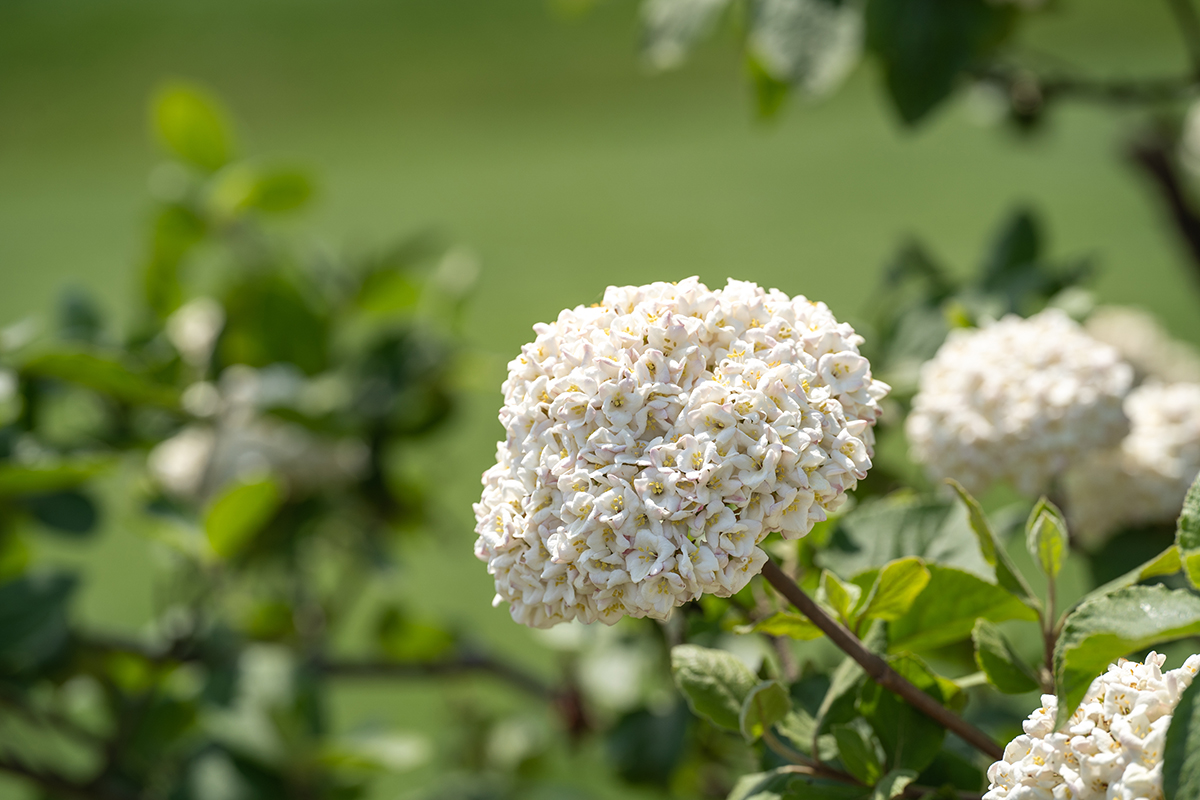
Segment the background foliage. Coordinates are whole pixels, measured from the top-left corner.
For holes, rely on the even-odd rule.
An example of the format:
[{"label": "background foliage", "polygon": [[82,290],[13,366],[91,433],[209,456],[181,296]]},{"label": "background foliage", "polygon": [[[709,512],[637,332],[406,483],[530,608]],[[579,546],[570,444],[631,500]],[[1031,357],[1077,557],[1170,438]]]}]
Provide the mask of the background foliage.
[{"label": "background foliage", "polygon": [[[1033,140],[981,124],[978,104],[963,95],[928,115],[916,136],[899,130],[873,64],[856,70],[842,91],[818,106],[789,102],[770,126],[755,121],[765,82],[745,84],[736,36],[716,33],[683,71],[649,80],[635,57],[637,10],[630,3],[603,3],[577,19],[569,4],[309,3],[285,11],[270,2],[162,6],[131,0],[100,6],[60,1],[8,4],[0,12],[0,260],[5,265],[4,320],[34,316],[55,347],[19,369],[50,385],[85,374],[81,353],[129,339],[146,374],[85,362],[101,398],[99,416],[51,437],[76,479],[89,473],[75,458],[100,444],[139,452],[182,421],[173,410],[189,377],[156,361],[155,320],[176,302],[155,276],[170,272],[176,250],[202,238],[201,264],[255,263],[264,251],[288,267],[222,290],[220,280],[199,288],[224,298],[232,327],[219,358],[261,365],[274,359],[256,348],[284,348],[303,374],[350,366],[320,354],[359,320],[337,303],[371,283],[345,286],[347,264],[360,275],[429,250],[430,270],[445,252],[412,237],[434,224],[472,246],[484,268],[461,317],[464,346],[448,380],[461,415],[437,440],[403,444],[417,465],[395,469],[424,488],[426,532],[362,555],[389,564],[338,645],[358,657],[408,661],[440,658],[466,644],[500,654],[553,686],[566,659],[604,665],[602,647],[536,640],[487,605],[491,584],[469,553],[470,503],[495,435],[496,384],[532,321],[598,296],[604,285],[697,274],[714,284],[730,274],[828,300],[838,313],[883,333],[910,323],[866,292],[886,264],[897,279],[912,280],[926,261],[945,265],[933,305],[960,295],[968,313],[979,303],[1043,303],[1057,280],[1012,294],[1004,284],[979,289],[975,266],[1028,264],[1003,257],[1003,232],[1037,228],[1059,276],[1092,259],[1099,298],[1149,306],[1182,338],[1199,341],[1193,285],[1150,197],[1118,151],[1138,115],[1064,106]],[[746,747],[688,719],[665,680],[664,651],[641,626],[615,633],[618,663],[657,677],[600,710],[597,725],[615,734],[584,737],[574,751],[555,737],[574,720],[571,704],[530,704],[522,687],[490,677],[392,683],[332,682],[317,721],[299,680],[294,703],[275,716],[299,765],[315,759],[339,779],[321,793],[368,783],[381,796],[442,783],[451,797],[469,796],[477,774],[500,774],[518,796],[576,796],[582,783],[598,792],[659,794],[665,766],[680,764],[674,792],[720,791],[753,761]],[[87,579],[46,578],[7,589],[25,593],[1,605],[41,611],[20,621],[29,636],[5,668],[29,676],[63,653],[62,610],[124,642],[143,637],[169,600],[149,536],[162,536],[161,512],[211,520],[221,501],[144,511],[149,488],[124,461],[88,495],[47,506],[40,497],[67,484],[13,489],[5,513],[36,564],[81,569]],[[1053,8],[1020,31],[1022,42],[1119,75],[1178,71],[1184,62],[1167,10],[1113,0]],[[146,98],[174,73],[214,86],[244,122],[228,135],[166,99],[156,121],[166,144],[201,176],[233,154],[285,154],[281,161],[246,160],[200,191],[157,163],[156,142],[145,134]],[[899,500],[946,561],[968,572],[982,568],[962,516],[949,504]],[[160,619],[151,656],[110,657],[101,666],[112,686],[108,697],[143,698],[173,640]],[[836,532],[822,564],[847,577],[898,555],[839,546],[889,517],[883,515]],[[361,751],[313,751],[307,731],[321,730],[337,741],[387,732],[393,761],[379,773]],[[270,589],[239,622],[255,637],[294,644],[298,633],[271,613]],[[307,343],[256,326],[255,309],[277,301],[293,309]],[[223,502],[280,511],[269,481]],[[1066,602],[1082,595],[1094,577],[1077,561],[1063,575]],[[894,437],[875,490],[909,473]],[[165,421],[120,421],[121,404],[166,406]],[[315,201],[306,215],[259,220],[305,201],[310,173],[295,163],[315,166]],[[714,607],[689,636],[713,644],[724,612]],[[272,408],[271,412],[338,435],[364,433]],[[912,318],[939,321],[924,287],[914,293]],[[897,365],[929,348],[887,353],[880,334],[877,357]],[[1009,724],[1028,701],[981,711]],[[248,558],[235,541],[210,544],[223,558]],[[180,730],[180,708],[162,710],[164,731]],[[167,697],[196,691],[185,668]],[[804,703],[823,696],[822,678],[813,674]],[[63,293],[65,284],[83,285],[99,300]],[[415,496],[399,481],[388,493],[403,502]],[[171,741],[158,731],[130,749]],[[22,796],[17,783],[0,783],[0,795]],[[919,230],[923,250],[899,246]],[[327,277],[296,278],[298,265]],[[976,638],[1001,641],[984,625]],[[267,654],[264,682],[276,680]]]}]

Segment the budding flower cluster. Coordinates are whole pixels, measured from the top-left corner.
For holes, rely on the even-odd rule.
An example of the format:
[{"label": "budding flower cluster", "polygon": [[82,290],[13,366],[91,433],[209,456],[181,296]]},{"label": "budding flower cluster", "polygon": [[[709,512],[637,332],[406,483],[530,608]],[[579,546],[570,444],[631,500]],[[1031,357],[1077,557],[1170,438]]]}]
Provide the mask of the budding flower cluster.
[{"label": "budding flower cluster", "polygon": [[1023,725],[1024,733],[1006,747],[1003,759],[992,764],[988,771],[989,788],[983,800],[1163,800],[1162,762],[1167,732],[1178,700],[1200,668],[1200,655],[1190,656],[1181,668],[1162,673],[1165,656],[1151,652],[1143,664],[1121,659],[1092,683],[1083,701],[1062,731],[1054,731],[1058,699],[1053,695],[1042,695],[1042,707],[1034,711]]},{"label": "budding flower cluster", "polygon": [[1200,383],[1147,383],[1133,390],[1125,400],[1124,409],[1131,423],[1131,431],[1117,448],[1092,457],[1068,473],[1065,485],[1072,528],[1086,538],[1100,538],[1125,526],[1175,521],[1190,486],[1200,472]]},{"label": "budding flower cluster", "polygon": [[837,508],[871,466],[874,426],[887,385],[872,379],[869,364],[857,351],[862,339],[823,305],[737,280],[714,292],[691,277],[678,283],[608,288],[600,305],[563,311],[554,323],[535,325],[536,337],[509,366],[500,418],[508,435],[497,447],[497,463],[483,474],[483,498],[475,505],[478,539],[474,550],[496,580],[496,603],[508,602],[514,620],[539,628],[574,619],[612,623],[623,616],[666,618],[674,608],[707,592],[726,597],[742,588],[767,559],[759,545],[770,532],[797,539]]},{"label": "budding flower cluster", "polygon": [[1089,451],[1116,445],[1129,428],[1121,405],[1132,379],[1132,369],[1121,361],[1116,350],[1091,338],[1063,312],[1051,308],[1025,320],[1012,315],[983,328],[953,331],[933,359],[921,367],[919,387],[906,428],[914,458],[925,465],[936,479],[955,478],[971,492],[981,493],[994,483],[1005,481],[1029,496],[1046,491],[1056,475]]}]

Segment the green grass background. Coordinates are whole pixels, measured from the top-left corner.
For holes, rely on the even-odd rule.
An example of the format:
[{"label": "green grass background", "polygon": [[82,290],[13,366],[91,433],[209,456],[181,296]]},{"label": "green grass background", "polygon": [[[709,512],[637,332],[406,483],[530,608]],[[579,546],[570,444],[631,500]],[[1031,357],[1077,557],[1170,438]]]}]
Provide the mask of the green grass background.
[{"label": "green grass background", "polygon": [[[471,503],[500,431],[495,415],[504,363],[530,335],[530,326],[567,306],[596,300],[606,285],[697,275],[715,285],[732,275],[827,301],[844,318],[861,313],[882,264],[904,238],[918,234],[955,270],[972,269],[999,218],[1018,203],[1032,204],[1045,215],[1057,255],[1093,254],[1104,271],[1096,286],[1101,299],[1149,307],[1180,337],[1200,343],[1197,284],[1147,188],[1121,159],[1121,145],[1144,118],[1135,113],[1073,107],[1057,109],[1040,136],[1025,139],[976,122],[963,101],[948,107],[917,133],[900,130],[882,99],[873,69],[861,66],[841,93],[822,103],[792,103],[775,125],[755,120],[730,31],[717,36],[683,72],[650,77],[637,60],[636,4],[611,0],[579,17],[536,0],[10,0],[0,4],[0,321],[48,315],[61,288],[79,284],[96,292],[118,316],[129,309],[148,211],[147,176],[157,157],[146,125],[146,98],[165,77],[203,81],[223,97],[238,118],[243,150],[311,165],[321,180],[315,209],[291,227],[317,244],[363,250],[432,225],[479,254],[484,267],[466,329],[480,356],[460,427],[427,458],[444,525],[438,537],[411,547],[393,588],[543,670],[553,661],[528,649],[529,635],[490,607],[491,582],[471,554]],[[1163,4],[1145,0],[1064,0],[1028,27],[1026,42],[1103,76],[1183,71],[1184,55]],[[83,548],[42,541],[47,557],[88,566],[90,579],[77,610],[85,620],[135,631],[152,613],[152,549],[115,515],[101,538]],[[481,681],[443,694],[423,686],[349,688],[338,694],[339,719],[347,724],[366,716],[399,726],[427,729],[445,747],[435,719],[461,698],[495,690]],[[394,797],[426,778],[421,772],[384,781],[378,797]],[[24,797],[17,785],[0,779],[0,799]]]}]

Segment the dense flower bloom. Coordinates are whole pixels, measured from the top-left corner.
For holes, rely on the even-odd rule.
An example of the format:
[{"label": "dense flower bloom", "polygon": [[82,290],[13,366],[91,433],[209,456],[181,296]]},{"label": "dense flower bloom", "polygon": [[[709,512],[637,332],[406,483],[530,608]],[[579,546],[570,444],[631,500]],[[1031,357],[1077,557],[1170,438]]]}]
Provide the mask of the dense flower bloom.
[{"label": "dense flower bloom", "polygon": [[514,620],[541,628],[572,619],[613,623],[623,615],[666,618],[676,606],[709,592],[725,597],[741,589],[766,561],[759,544],[771,531],[797,539],[839,506],[872,464],[874,424],[888,386],[873,379],[853,328],[836,320],[825,305],[735,280],[714,292],[692,277],[683,282],[608,288],[601,304],[562,311],[556,322],[534,326],[537,336],[510,365],[500,417],[508,436],[497,446],[497,463],[484,473],[482,500],[475,505],[478,539],[474,550],[495,578],[497,604],[507,600]]},{"label": "dense flower bloom", "polygon": [[1025,494],[1033,495],[1045,491],[1055,476],[1086,452],[1115,445],[1129,428],[1121,404],[1132,380],[1132,369],[1121,361],[1116,350],[1091,338],[1063,312],[1051,308],[1025,320],[1011,315],[982,329],[954,330],[932,360],[922,366],[918,390],[906,428],[914,457],[938,479],[955,478],[971,492],[981,493],[994,483],[1006,481]]},{"label": "dense flower bloom", "polygon": [[1115,348],[1123,359],[1133,367],[1136,381],[1157,380],[1170,383],[1177,382],[1200,383],[1200,355],[1188,344],[1172,339],[1169,334],[1151,314],[1136,308],[1119,306],[1102,306],[1094,311],[1085,322],[1085,329],[1091,336]]},{"label": "dense flower bloom", "polygon": [[1117,448],[1090,458],[1069,472],[1065,483],[1072,526],[1082,537],[1096,539],[1128,525],[1173,521],[1178,515],[1186,493],[1200,471],[1200,383],[1167,384],[1147,383],[1131,392],[1123,405],[1131,424],[1130,432]]},{"label": "dense flower bloom", "polygon": [[1181,668],[1162,673],[1165,657],[1151,651],[1144,664],[1121,659],[1093,682],[1081,704],[1062,731],[1054,731],[1058,699],[1053,695],[1042,695],[1042,707],[1034,711],[1023,725],[1024,733],[1006,747],[1003,759],[992,764],[988,771],[989,789],[983,800],[1162,800],[1162,761],[1166,736],[1176,704],[1200,668],[1200,655],[1192,655]]}]

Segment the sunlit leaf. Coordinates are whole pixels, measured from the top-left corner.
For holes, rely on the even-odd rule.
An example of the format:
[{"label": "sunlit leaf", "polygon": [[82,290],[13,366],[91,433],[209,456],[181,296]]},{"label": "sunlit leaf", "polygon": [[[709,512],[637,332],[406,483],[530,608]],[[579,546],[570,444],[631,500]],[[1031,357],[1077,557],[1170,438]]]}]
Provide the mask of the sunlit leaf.
[{"label": "sunlit leaf", "polygon": [[996,622],[1012,619],[1038,620],[1037,614],[1008,591],[965,571],[929,563],[930,582],[905,615],[891,623],[891,647],[894,652],[929,650],[969,638],[977,620],[981,618]]},{"label": "sunlit leaf", "polygon": [[243,552],[262,528],[274,515],[282,503],[283,495],[278,482],[269,476],[261,479],[237,484],[226,490],[211,503],[205,517],[205,533],[214,552],[223,559],[235,558]]},{"label": "sunlit leaf", "polygon": [[718,726],[737,731],[741,729],[740,716],[744,701],[759,683],[758,678],[736,657],[728,652],[692,645],[679,645],[671,649],[671,666],[676,685],[680,688],[693,712]]},{"label": "sunlit leaf", "polygon": [[225,165],[233,156],[234,147],[231,127],[226,114],[217,100],[201,87],[176,81],[161,88],[153,101],[153,120],[155,129],[162,143],[177,157],[203,170],[214,171]]}]

